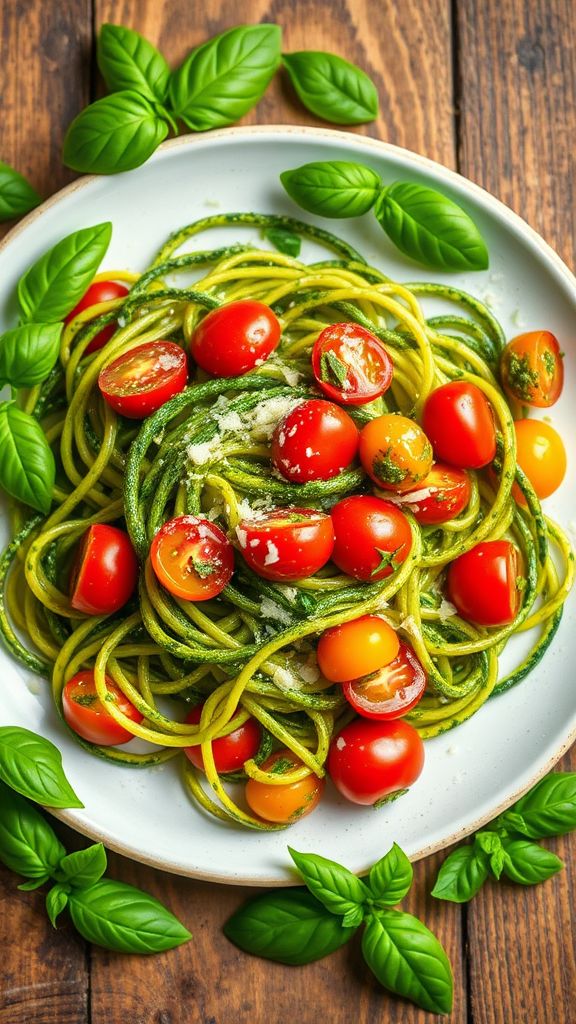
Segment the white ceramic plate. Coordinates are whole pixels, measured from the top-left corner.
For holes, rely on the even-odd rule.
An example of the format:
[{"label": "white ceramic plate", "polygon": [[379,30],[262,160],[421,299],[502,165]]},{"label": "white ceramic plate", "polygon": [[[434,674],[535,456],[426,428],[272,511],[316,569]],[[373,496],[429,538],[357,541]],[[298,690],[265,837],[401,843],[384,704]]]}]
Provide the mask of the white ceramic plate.
[{"label": "white ceramic plate", "polygon": [[[413,860],[455,842],[495,815],[548,770],[575,739],[576,701],[572,684],[576,647],[572,602],[553,645],[537,669],[518,687],[485,705],[475,717],[457,729],[426,744],[426,766],[420,780],[403,799],[377,811],[348,804],[329,792],[318,810],[288,832],[261,834],[230,826],[203,815],[187,798],[174,763],[142,773],[92,759],[61,730],[43,681],[31,676],[0,649],[0,724],[23,725],[52,739],[63,752],[65,771],[86,807],[58,814],[73,828],[128,856],[177,873],[230,883],[273,885],[292,881],[286,844],[332,856],[356,871],[363,870],[397,841]],[[108,219],[115,225],[106,267],[142,270],[167,235],[184,224],[215,212],[260,211],[300,215],[279,185],[279,172],[313,160],[345,159],[367,162],[389,182],[398,179],[422,181],[451,195],[471,212],[488,244],[492,264],[487,272],[452,275],[448,278],[491,304],[509,336],[531,327],[552,329],[566,351],[567,381],[562,401],[551,410],[551,420],[567,440],[574,437],[576,422],[572,397],[576,380],[576,280],[549,247],[523,221],[487,193],[451,171],[410,152],[362,137],[328,130],[274,127],[232,129],[166,143],[144,168],[116,176],[86,178],[72,184],[29,216],[8,236],[0,250],[0,330],[14,324],[14,292],[18,278],[41,253],[70,231]],[[402,259],[370,216],[328,225],[399,281],[444,279]],[[574,516],[574,459],[567,480],[549,505],[552,514],[566,526]],[[219,240],[236,241],[240,233],[219,231]],[[263,245],[257,230],[241,234]],[[315,255],[311,246],[302,255]]]}]

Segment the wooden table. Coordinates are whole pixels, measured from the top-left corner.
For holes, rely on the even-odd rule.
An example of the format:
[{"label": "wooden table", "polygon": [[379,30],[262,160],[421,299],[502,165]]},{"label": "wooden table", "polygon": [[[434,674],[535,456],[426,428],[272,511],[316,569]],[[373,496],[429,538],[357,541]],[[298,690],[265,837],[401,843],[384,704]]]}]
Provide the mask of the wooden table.
[{"label": "wooden table", "polygon": [[[106,20],[133,26],[159,45],[174,64],[195,44],[239,21],[276,20],[284,29],[285,50],[330,49],[360,64],[374,77],[382,101],[379,121],[356,130],[425,154],[477,181],[525,217],[572,267],[576,262],[575,180],[576,92],[576,5],[570,0],[280,0],[276,3],[184,0],[3,0],[0,76],[0,158],[16,166],[47,196],[72,178],[59,159],[66,124],[100,89],[94,58],[95,29]],[[67,923],[54,932],[44,913],[42,892],[18,893],[14,874],[0,871],[0,1024],[286,1024],[291,1023],[423,1024],[436,1018],[384,993],[363,966],[357,944],[306,968],[289,968],[244,956],[225,940],[220,927],[249,891],[176,878],[111,855],[110,874],[156,893],[193,929],[193,941],[178,950],[152,958],[122,957],[85,945]],[[573,914],[576,898],[576,843],[572,837],[549,844],[566,860],[567,870],[552,881],[531,889],[489,883],[471,905],[459,908],[428,896],[442,855],[420,862],[408,908],[423,918],[445,944],[455,970],[456,993],[452,1022],[463,1024],[568,1024],[576,1019]],[[320,123],[297,104],[279,78],[245,123]],[[574,750],[561,767],[576,769]]]}]

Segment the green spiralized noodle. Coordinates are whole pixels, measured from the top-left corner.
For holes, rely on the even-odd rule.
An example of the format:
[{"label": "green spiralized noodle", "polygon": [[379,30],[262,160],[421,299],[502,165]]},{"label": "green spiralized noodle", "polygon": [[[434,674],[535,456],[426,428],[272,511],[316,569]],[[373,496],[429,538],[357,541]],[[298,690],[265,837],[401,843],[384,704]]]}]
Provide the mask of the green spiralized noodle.
[{"label": "green spiralized noodle", "polygon": [[[427,694],[408,716],[423,738],[438,735],[473,715],[491,695],[519,682],[536,663],[554,636],[574,574],[574,558],[562,530],[544,516],[531,486],[516,465],[513,413],[498,384],[498,359],[505,341],[500,325],[482,302],[451,286],[426,283],[398,284],[367,264],[350,245],[325,231],[287,218],[261,214],[227,214],[205,218],[174,234],[142,276],[124,271],[100,275],[130,283],[129,296],[90,307],[64,329],[59,368],[25,396],[25,408],[39,419],[57,456],[59,470],[51,514],[43,520],[13,508],[14,538],[0,560],[0,630],[11,653],[50,681],[59,712],[65,682],[82,668],[93,668],[99,698],[106,698],[106,677],[111,678],[144,717],[138,724],[108,701],[109,715],[136,737],[154,745],[146,754],[79,742],[100,757],[137,767],[159,764],[194,744],[201,748],[210,796],[195,768],[184,758],[184,780],[196,804],[219,819],[262,830],[284,827],[257,819],[236,803],[216,769],[211,743],[252,716],[262,724],[265,740],[257,757],[246,762],[242,775],[274,785],[290,784],[313,774],[322,779],[331,738],[352,714],[339,688],[321,677],[315,662],[314,643],[323,630],[369,613],[382,615],[413,646],[428,675]],[[295,485],[271,473],[270,431],[291,403],[315,395],[309,352],[323,327],[345,319],[366,326],[382,341],[394,362],[394,380],[387,394],[369,406],[350,410],[359,425],[386,411],[417,417],[430,390],[454,378],[475,382],[491,403],[498,427],[498,454],[491,473],[471,473],[471,498],[461,516],[442,526],[421,528],[410,518],[412,545],[408,559],[384,581],[361,583],[329,568],[286,587],[259,578],[238,560],[234,579],[216,599],[198,604],[173,598],[158,582],[147,558],[151,540],[164,521],[184,513],[213,517],[233,541],[245,508],[304,506],[326,510],[347,494],[369,491],[370,483],[361,469],[353,468],[328,481]],[[272,306],[282,325],[281,346],[267,362],[240,378],[208,379],[199,369],[190,385],[140,424],[123,422],[101,398],[96,382],[102,367],[137,346],[163,337],[185,346],[206,311],[247,296]],[[516,621],[500,629],[483,629],[460,619],[442,598],[442,575],[449,562],[481,541],[507,535],[523,554],[526,580]],[[139,594],[120,615],[88,617],[71,608],[67,581],[74,548],[88,525],[124,521],[141,563]],[[334,256],[311,265],[246,243],[189,251],[190,239],[209,228],[284,227],[325,246]],[[511,634],[538,627],[531,652],[513,672],[499,681],[497,660]],[[291,750],[300,763],[288,773],[275,774],[260,767],[272,742]],[[431,295],[452,304],[454,310],[428,319],[419,301]],[[88,344],[111,321],[118,327],[105,348],[86,356]],[[199,724],[182,723],[182,701],[204,703]],[[516,480],[526,504],[518,505],[511,492]],[[184,273],[184,285],[170,283]]]}]

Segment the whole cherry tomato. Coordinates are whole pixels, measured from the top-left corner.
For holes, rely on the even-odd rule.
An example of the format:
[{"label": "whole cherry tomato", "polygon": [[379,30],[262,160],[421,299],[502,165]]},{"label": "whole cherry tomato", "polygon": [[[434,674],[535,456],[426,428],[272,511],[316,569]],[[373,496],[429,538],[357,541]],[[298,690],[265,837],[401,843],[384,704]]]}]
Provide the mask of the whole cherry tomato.
[{"label": "whole cherry tomato", "polygon": [[346,699],[361,716],[376,720],[393,720],[404,715],[417,704],[424,694],[426,686],[426,674],[413,649],[401,641],[397,656],[392,661],[368,675],[342,683],[342,688]]},{"label": "whole cherry tomato", "polygon": [[71,604],[74,609],[90,615],[111,614],[125,605],[135,590],[138,573],[138,561],[127,532],[105,524],[94,524],[82,536],[72,570],[71,585]]},{"label": "whole cherry tomato", "polygon": [[420,426],[414,421],[406,417],[394,414],[386,414],[369,421],[360,432],[359,453],[363,468],[380,488],[397,492],[402,492],[410,489],[424,479],[431,469],[433,458],[432,446]]},{"label": "whole cherry tomato", "polygon": [[563,388],[564,372],[562,357],[557,339],[550,331],[540,330],[522,334],[512,339],[507,345],[502,354],[500,368],[504,390],[512,397],[526,405],[543,408],[552,406],[559,398]]},{"label": "whole cherry tomato", "polygon": [[387,577],[404,562],[411,550],[412,536],[409,523],[403,512],[392,503],[376,497],[359,495],[346,498],[336,504],[331,511],[335,540],[332,560],[345,573],[357,579],[377,581]]},{"label": "whole cherry tomato", "polygon": [[460,515],[470,500],[471,488],[470,478],[464,470],[438,462],[432,466],[429,473],[416,487],[413,491],[403,492],[398,500],[400,507],[411,513],[421,525],[434,525],[450,521]]},{"label": "whole cherry tomato", "polygon": [[87,741],[102,746],[121,745],[135,738],[131,732],[116,722],[107,709],[106,705],[111,702],[127,717],[139,725],[144,716],[139,712],[112,680],[106,677],[106,688],[108,693],[105,704],[101,702],[96,691],[93,671],[86,670],[78,673],[65,684],[62,695],[62,702],[64,718],[70,728]]},{"label": "whole cherry tomato", "polygon": [[519,551],[511,542],[503,540],[481,542],[449,564],[447,578],[448,599],[453,603],[462,617],[479,625],[496,626],[508,624],[516,618],[521,602],[521,595],[524,584],[522,559]]},{"label": "whole cherry tomato", "polygon": [[462,468],[481,468],[492,462],[496,453],[496,430],[491,406],[479,387],[470,382],[456,380],[441,386],[433,391],[428,397],[423,408],[422,425],[431,442],[437,459]]},{"label": "whole cherry tomato", "polygon": [[[532,419],[521,419],[514,423],[517,446],[517,464],[525,473],[539,498],[544,499],[556,491],[564,478],[567,464],[566,453],[562,439],[552,426],[545,422]],[[515,484],[514,495],[523,505],[524,500],[519,488]]]},{"label": "whole cherry tomato", "polygon": [[291,509],[278,509],[254,519],[245,519],[237,526],[236,533],[244,559],[254,572],[266,579],[280,582],[297,580],[313,575],[330,559],[334,545],[334,531],[330,516],[319,511],[295,508]]},{"label": "whole cherry tomato", "polygon": [[234,570],[234,554],[232,545],[221,529],[211,521],[191,515],[182,515],[165,522],[153,539],[150,551],[152,567],[160,583],[174,596],[191,601],[204,601],[217,596],[229,582]]},{"label": "whole cherry tomato", "polygon": [[[245,762],[254,757],[260,746],[262,735],[261,727],[257,720],[251,717],[242,724],[226,735],[212,741],[212,749],[216,770],[221,773],[235,772],[241,770]],[[186,756],[199,770],[204,770],[204,763],[200,745],[195,745],[183,749]],[[196,724],[200,722],[202,710],[202,705],[196,705],[185,718],[186,723]]]},{"label": "whole cherry tomato", "polygon": [[320,637],[317,650],[318,665],[324,677],[332,682],[342,682],[372,673],[391,662],[398,654],[400,643],[397,633],[382,619],[375,615],[366,615],[353,620],[328,629]]},{"label": "whole cherry tomato", "polygon": [[246,299],[232,302],[209,312],[198,324],[190,341],[191,354],[198,365],[215,376],[228,377],[244,374],[264,362],[277,347],[280,339],[281,325],[270,307],[258,301]]},{"label": "whole cherry tomato", "polygon": [[288,480],[300,483],[310,481],[331,479],[348,467],[355,457],[358,447],[358,430],[348,414],[333,403],[323,400],[311,399],[300,403],[285,416],[275,428],[272,439],[272,459],[274,467]]},{"label": "whole cherry tomato", "polygon": [[[246,801],[254,814],[264,820],[279,823],[292,823],[309,814],[315,809],[322,795],[326,781],[311,773],[299,781],[287,784],[268,784],[252,779],[248,780],[245,790]],[[289,773],[302,766],[302,762],[288,749],[283,749],[276,752],[263,763],[262,769],[266,771],[272,770],[279,775]]]},{"label": "whole cherry tomato", "polygon": [[188,377],[186,354],[177,344],[165,341],[154,341],[139,346],[123,354],[100,371],[98,385],[105,399],[114,410],[127,418],[142,419],[152,413],[185,388]]},{"label": "whole cherry tomato", "polygon": [[320,388],[328,397],[343,404],[360,405],[370,402],[384,394],[391,385],[393,374],[393,363],[385,348],[374,334],[355,323],[338,323],[327,326],[319,335],[313,347],[312,358],[313,373]]},{"label": "whole cherry tomato", "polygon": [[424,762],[424,747],[418,732],[408,723],[400,719],[392,721],[372,721],[360,717],[347,725],[332,739],[327,762],[328,771],[335,785],[342,795],[352,802],[371,806],[388,796],[412,785],[420,775]]},{"label": "whole cherry tomato", "polygon": [[[69,314],[65,318],[65,324],[70,323],[83,311],[95,305],[124,297],[129,294],[129,289],[118,282],[106,280],[92,283],[87,290],[83,297]],[[90,342],[87,347],[84,354],[87,355],[102,348],[113,335],[118,328],[117,323],[111,323],[98,332]]]}]

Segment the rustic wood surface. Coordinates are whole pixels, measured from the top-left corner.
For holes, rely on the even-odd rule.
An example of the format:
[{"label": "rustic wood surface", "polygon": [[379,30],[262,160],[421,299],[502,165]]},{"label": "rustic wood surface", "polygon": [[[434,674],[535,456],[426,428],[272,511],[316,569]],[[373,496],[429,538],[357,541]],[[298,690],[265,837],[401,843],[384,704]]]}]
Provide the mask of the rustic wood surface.
[{"label": "rustic wood surface", "polygon": [[[286,50],[329,49],[361,65],[375,78],[382,102],[379,121],[355,130],[413,149],[457,169],[498,196],[529,220],[573,268],[576,263],[576,223],[574,215],[576,108],[576,7],[572,0],[293,0],[201,3],[195,0],[19,0],[4,0],[0,10],[3,55],[0,61],[0,158],[19,168],[47,196],[73,177],[59,161],[63,130],[78,110],[103,89],[95,70],[94,33],[104,20],[133,26],[159,45],[172,63],[178,62],[193,45],[238,22],[275,21],[282,25]],[[191,944],[154,958],[120,957],[86,945],[67,924],[53,930],[44,913],[42,892],[19,893],[14,875],[0,869],[0,1024],[285,1024],[296,1022],[423,1024],[435,1018],[383,993],[370,976],[354,943],[326,960],[301,968],[289,968],[244,956],[224,939],[220,926],[249,890],[179,879],[111,855],[110,874],[154,892],[195,932]],[[548,884],[527,890],[509,885],[487,885],[470,906],[461,908],[430,899],[429,894],[442,854],[416,864],[416,883],[406,908],[421,916],[445,944],[455,971],[454,1024],[572,1024],[576,1018],[576,979],[574,921],[576,898],[576,843],[570,838],[549,844],[566,860],[566,871]],[[320,123],[302,108],[279,78],[246,123]],[[64,841],[77,846],[83,841],[59,826]],[[564,769],[576,770],[575,751],[560,763]]]}]

